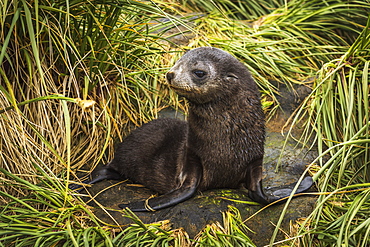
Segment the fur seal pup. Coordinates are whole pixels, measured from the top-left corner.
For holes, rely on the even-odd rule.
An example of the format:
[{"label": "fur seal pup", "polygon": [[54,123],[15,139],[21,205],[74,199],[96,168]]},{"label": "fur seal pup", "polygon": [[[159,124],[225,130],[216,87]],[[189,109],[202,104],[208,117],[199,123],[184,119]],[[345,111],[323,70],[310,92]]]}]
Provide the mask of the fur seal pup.
[{"label": "fur seal pup", "polygon": [[[262,164],[264,151],[265,129],[264,115],[261,107],[259,91],[256,84],[246,67],[233,56],[222,50],[210,47],[201,47],[186,52],[175,64],[166,75],[167,82],[175,92],[189,100],[189,113],[187,122],[175,119],[159,119],[152,121],[133,131],[118,146],[113,160],[97,172],[98,177],[88,183],[94,183],[104,179],[128,179],[141,184],[157,192],[162,195],[146,200],[118,206],[122,208],[128,207],[133,211],[143,211],[156,210],[171,206],[190,198],[198,191],[219,188],[237,188],[244,184],[247,189],[252,200],[263,204],[267,204],[290,195],[293,185],[288,189],[277,189],[276,194],[280,196],[267,196],[262,189]],[[306,177],[299,186],[297,193],[302,192],[310,188],[313,182],[311,177]]]}]

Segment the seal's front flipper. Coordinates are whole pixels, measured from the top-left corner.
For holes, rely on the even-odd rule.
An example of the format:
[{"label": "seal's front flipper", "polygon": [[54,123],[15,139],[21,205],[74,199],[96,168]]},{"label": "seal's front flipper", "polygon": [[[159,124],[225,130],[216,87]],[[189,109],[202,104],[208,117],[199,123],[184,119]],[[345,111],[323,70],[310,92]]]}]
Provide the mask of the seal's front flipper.
[{"label": "seal's front flipper", "polygon": [[[278,200],[289,197],[291,194],[296,184],[296,183],[270,189],[272,192],[267,195],[263,192],[262,187],[262,182],[260,181],[257,185],[256,190],[254,191],[249,191],[249,196],[252,200],[260,203],[266,205]],[[313,182],[312,177],[308,176],[303,179],[295,193],[296,194],[301,193],[307,190],[312,186]],[[284,200],[280,201],[284,203]]]},{"label": "seal's front flipper", "polygon": [[[272,190],[271,195],[272,193],[272,198],[276,198],[280,199],[282,198],[289,197],[291,194],[296,184],[297,183],[292,183],[294,184],[291,184],[279,187],[277,187],[276,191],[273,187],[271,190]],[[308,176],[307,175],[302,181],[296,191],[295,194],[301,193],[306,191],[312,186],[313,182],[312,177]]]},{"label": "seal's front flipper", "polygon": [[185,188],[181,187],[181,188],[169,193],[143,201],[140,201],[127,204],[119,204],[118,206],[123,209],[127,207],[132,211],[135,212],[139,212],[154,211],[169,207],[175,205],[188,199],[192,197],[195,193],[197,189],[196,187],[189,187]]},{"label": "seal's front flipper", "polygon": [[191,152],[191,150],[187,150],[187,161],[188,161],[179,176],[179,181],[180,187],[166,194],[143,201],[135,202],[127,204],[119,204],[118,206],[123,209],[127,207],[134,212],[141,212],[158,210],[172,206],[184,201],[190,198],[195,194],[197,190],[202,177],[202,169],[200,161],[198,157]]},{"label": "seal's front flipper", "polygon": [[[267,197],[267,195],[263,192],[262,188],[262,180],[260,180],[257,184],[256,189],[254,190],[248,190],[248,195],[252,200],[261,204],[266,205],[270,203],[271,203],[271,199],[272,199],[271,197]],[[275,199],[278,200],[278,198]],[[272,201],[276,201],[274,200],[272,200]]]}]

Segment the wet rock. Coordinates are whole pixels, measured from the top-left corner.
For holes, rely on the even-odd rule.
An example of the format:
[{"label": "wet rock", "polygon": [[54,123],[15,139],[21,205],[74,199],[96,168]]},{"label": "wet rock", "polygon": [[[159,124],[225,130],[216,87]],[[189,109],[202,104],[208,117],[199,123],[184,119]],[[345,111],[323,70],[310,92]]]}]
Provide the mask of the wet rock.
[{"label": "wet rock", "polygon": [[[236,207],[240,212],[243,219],[249,218],[263,207],[259,205],[252,205],[248,204],[250,201],[245,190],[214,190],[206,191],[189,200],[169,208],[154,212],[137,212],[136,215],[145,223],[149,223],[164,220],[170,220],[173,229],[182,228],[190,235],[191,239],[207,225],[217,221],[222,222],[222,212],[227,210],[229,205]],[[115,186],[103,192],[101,190],[113,185],[114,181],[105,181],[95,185],[91,189],[92,194],[99,193],[94,200],[110,210],[104,211],[97,206],[94,213],[103,221],[110,224],[125,225],[132,223],[130,219],[124,217],[122,213],[117,206],[119,203],[145,199],[153,194],[150,190],[131,185],[127,183]],[[257,246],[262,246],[268,244],[285,204],[271,206],[266,208],[247,221],[246,224],[253,232],[247,233]],[[297,197],[292,200],[282,223],[282,229],[289,234],[290,223],[298,219],[306,216],[312,211],[316,199],[313,197]],[[281,240],[285,239],[285,235],[281,231],[276,240]],[[243,201],[247,203],[235,203],[229,199]],[[91,205],[97,204],[92,202]]]}]

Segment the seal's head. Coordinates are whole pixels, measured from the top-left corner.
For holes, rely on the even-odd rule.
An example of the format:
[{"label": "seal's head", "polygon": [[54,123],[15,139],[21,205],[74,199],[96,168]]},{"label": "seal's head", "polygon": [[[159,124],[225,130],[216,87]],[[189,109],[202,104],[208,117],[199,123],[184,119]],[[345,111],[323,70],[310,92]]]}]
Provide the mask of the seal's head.
[{"label": "seal's head", "polygon": [[[166,75],[167,81],[172,89],[180,95],[186,97],[190,102],[197,103],[206,103],[229,94],[233,94],[240,89],[241,84],[245,84],[245,78],[249,78],[253,81],[246,67],[230,54],[222,50],[211,47],[200,47],[186,52],[175,64]],[[240,83],[242,79],[244,83]]]}]

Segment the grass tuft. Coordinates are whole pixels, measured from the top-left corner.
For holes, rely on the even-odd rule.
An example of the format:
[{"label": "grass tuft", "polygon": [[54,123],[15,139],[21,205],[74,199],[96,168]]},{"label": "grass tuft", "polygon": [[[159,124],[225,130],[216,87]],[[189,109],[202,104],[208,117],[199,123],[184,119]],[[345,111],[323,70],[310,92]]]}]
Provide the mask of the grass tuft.
[{"label": "grass tuft", "polygon": [[[369,214],[369,196],[370,186],[369,182],[370,172],[369,148],[370,140],[369,96],[370,34],[370,16],[367,25],[346,53],[337,59],[325,64],[319,72],[311,95],[301,109],[300,115],[308,115],[308,119],[304,135],[304,142],[307,142],[312,135],[317,142],[319,150],[322,155],[318,159],[320,168],[313,177],[318,183],[319,192],[329,192],[319,196],[315,210],[310,216],[311,226],[307,233],[305,242],[309,245],[314,243],[318,246],[323,246],[327,244],[338,246],[366,246],[370,244],[368,236],[370,229],[368,222]],[[350,190],[345,193],[337,193],[344,190]],[[324,155],[329,159],[324,163]]]}]

